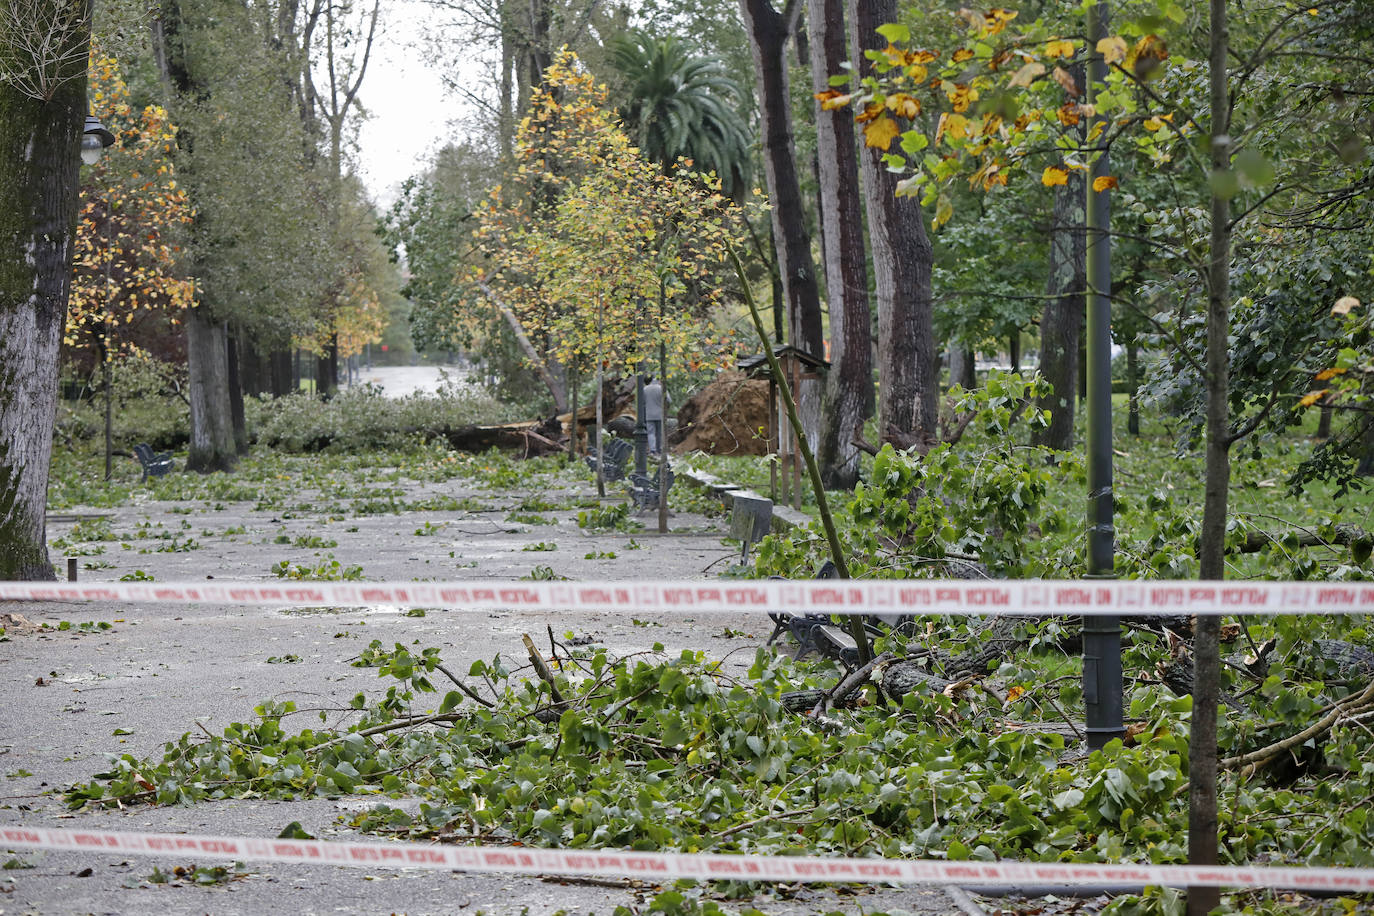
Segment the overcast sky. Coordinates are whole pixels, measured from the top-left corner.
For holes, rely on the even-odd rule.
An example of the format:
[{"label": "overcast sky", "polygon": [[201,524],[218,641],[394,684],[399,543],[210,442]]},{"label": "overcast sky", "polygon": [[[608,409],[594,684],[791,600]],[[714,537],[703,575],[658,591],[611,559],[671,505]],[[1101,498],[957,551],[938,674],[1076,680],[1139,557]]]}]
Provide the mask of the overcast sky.
[{"label": "overcast sky", "polygon": [[427,62],[421,48],[421,24],[429,11],[413,0],[389,0],[384,4],[377,42],[359,96],[371,117],[360,126],[358,171],[375,202],[384,208],[394,200],[399,183],[424,169],[429,156],[446,135],[450,118],[458,112],[454,102],[446,98],[439,75]]}]

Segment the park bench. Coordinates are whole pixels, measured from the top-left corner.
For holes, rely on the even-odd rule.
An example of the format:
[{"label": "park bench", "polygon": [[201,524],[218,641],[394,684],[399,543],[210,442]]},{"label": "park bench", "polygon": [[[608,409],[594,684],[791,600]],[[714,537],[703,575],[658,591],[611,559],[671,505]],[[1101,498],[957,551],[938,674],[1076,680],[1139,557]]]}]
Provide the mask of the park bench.
[{"label": "park bench", "polygon": [[142,468],[143,474],[142,480],[146,481],[150,476],[163,476],[170,472],[174,466],[173,460],[170,452],[155,453],[147,443],[140,443],[134,447],[134,453]]},{"label": "park bench", "polygon": [[[793,658],[799,659],[812,652],[822,656],[839,660],[847,667],[852,669],[858,665],[860,656],[857,643],[847,628],[829,615],[817,613],[793,614],[786,612],[769,612],[775,626],[766,644],[771,646],[781,634],[790,634],[799,645]],[[871,647],[873,637],[883,635],[884,631],[878,624],[880,619],[866,616],[861,619]],[[838,571],[833,562],[826,560],[817,575],[819,579],[838,579]]]},{"label": "park bench", "polygon": [[589,449],[585,460],[594,473],[600,461],[603,480],[613,481],[623,479],[626,474],[626,464],[633,457],[634,447],[632,443],[623,439],[601,436],[604,446]]},{"label": "park bench", "polygon": [[[658,508],[660,499],[659,484],[659,476],[657,472],[642,474],[633,471],[628,475],[631,483],[631,496],[635,505],[641,509]],[[665,491],[671,489],[675,476],[672,471],[668,470],[665,476]]]}]

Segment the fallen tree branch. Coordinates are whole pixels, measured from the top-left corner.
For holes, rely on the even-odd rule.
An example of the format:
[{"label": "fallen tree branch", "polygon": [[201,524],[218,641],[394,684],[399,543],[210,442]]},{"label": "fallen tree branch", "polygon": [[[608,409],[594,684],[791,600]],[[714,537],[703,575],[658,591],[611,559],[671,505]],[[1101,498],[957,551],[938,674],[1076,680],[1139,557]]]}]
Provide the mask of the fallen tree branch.
[{"label": "fallen tree branch", "polygon": [[543,659],[529,634],[522,634],[522,638],[527,649],[528,655],[539,677],[550,687],[551,694],[555,708],[562,708],[567,706],[567,701],[561,693],[555,682],[554,676]]},{"label": "fallen tree branch", "polygon": [[818,716],[857,690],[868,681],[875,669],[893,660],[894,656],[889,652],[884,652],[852,671],[841,680],[817,702],[811,713],[813,717]]},{"label": "fallen tree branch", "polygon": [[442,664],[437,664],[437,669],[450,679],[460,690],[472,699],[482,705],[488,708],[495,708],[495,704],[482,697],[455,675],[446,667]]},{"label": "fallen tree branch", "polygon": [[340,735],[328,741],[310,747],[307,752],[317,751],[340,743],[354,736],[369,737],[375,735],[422,725],[456,721],[467,716],[467,712],[450,712],[430,715],[408,717],[361,730]]},{"label": "fallen tree branch", "polygon": [[717,833],[717,837],[725,837],[769,821],[793,817],[817,811],[818,805],[812,805],[807,807],[769,814],[731,827]]},{"label": "fallen tree branch", "polygon": [[484,279],[479,279],[476,283],[482,292],[499,310],[509,326],[520,348],[553,397],[556,411],[561,413],[567,410],[568,396],[566,387],[557,379],[547,363],[529,339],[521,322],[511,309],[491,288]]},{"label": "fallen tree branch", "polygon": [[1277,759],[1284,753],[1329,730],[1341,719],[1353,713],[1364,713],[1374,707],[1374,681],[1361,694],[1349,696],[1335,705],[1330,712],[1307,728],[1284,739],[1249,753],[1228,757],[1219,762],[1219,767],[1225,769],[1240,768],[1242,777],[1249,777],[1256,771]]}]

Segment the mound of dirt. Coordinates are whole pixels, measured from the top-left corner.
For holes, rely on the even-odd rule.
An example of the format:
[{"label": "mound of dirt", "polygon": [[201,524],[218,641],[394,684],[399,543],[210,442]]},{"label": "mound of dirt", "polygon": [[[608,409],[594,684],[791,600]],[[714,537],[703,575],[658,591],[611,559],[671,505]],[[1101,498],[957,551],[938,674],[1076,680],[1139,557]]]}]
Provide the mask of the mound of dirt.
[{"label": "mound of dirt", "polygon": [[711,383],[688,401],[679,412],[677,430],[668,437],[673,451],[683,453],[697,450],[710,454],[733,455],[767,455],[768,397],[768,383],[762,380],[748,380],[742,371],[729,370],[720,373]]}]

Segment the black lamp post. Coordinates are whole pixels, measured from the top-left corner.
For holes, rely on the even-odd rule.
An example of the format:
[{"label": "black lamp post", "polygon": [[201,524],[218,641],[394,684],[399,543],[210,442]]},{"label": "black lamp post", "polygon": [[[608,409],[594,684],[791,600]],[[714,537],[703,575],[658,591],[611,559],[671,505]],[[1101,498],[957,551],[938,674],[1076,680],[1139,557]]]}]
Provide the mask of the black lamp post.
[{"label": "black lamp post", "polygon": [[[1087,433],[1088,521],[1087,579],[1114,579],[1114,513],[1112,439],[1110,300],[1111,271],[1110,206],[1109,189],[1096,190],[1094,179],[1109,176],[1108,153],[1104,148],[1095,160],[1088,180],[1086,218],[1087,242],[1087,350],[1088,402]],[[1085,615],[1083,621],[1083,690],[1088,748],[1096,749],[1123,735],[1123,682],[1119,617]],[[1090,45],[1107,36],[1107,3],[1100,0],[1087,8]],[[1097,84],[1105,82],[1109,68],[1100,52],[1089,61],[1088,78],[1089,102]],[[1095,116],[1099,124],[1104,120],[1102,115]]]},{"label": "black lamp post", "polygon": [[[105,286],[107,311],[103,322],[101,342],[102,371],[104,387],[104,438],[105,480],[109,482],[112,472],[112,387],[109,347],[109,324],[108,309],[109,287],[109,233],[111,214],[107,212],[105,218]],[[115,142],[115,137],[95,116],[88,114],[85,119],[81,141],[80,156],[83,163],[93,166],[100,160],[104,150]]]}]

